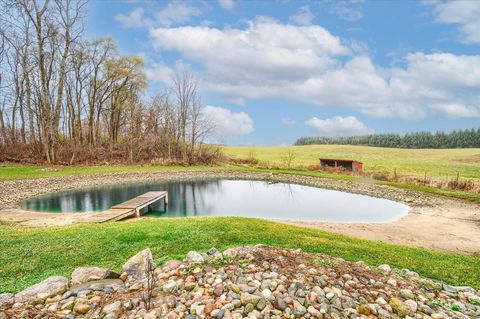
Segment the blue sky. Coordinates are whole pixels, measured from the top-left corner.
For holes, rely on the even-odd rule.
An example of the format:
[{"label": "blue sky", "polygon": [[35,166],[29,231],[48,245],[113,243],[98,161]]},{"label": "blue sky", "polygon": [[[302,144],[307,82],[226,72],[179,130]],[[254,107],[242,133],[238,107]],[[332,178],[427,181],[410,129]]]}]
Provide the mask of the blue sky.
[{"label": "blue sky", "polygon": [[237,0],[205,1],[93,1],[89,4],[87,32],[89,38],[112,35],[121,53],[140,55],[144,58],[151,92],[165,88],[176,69],[188,68],[199,77],[204,112],[215,120],[217,128],[215,141],[231,144],[279,145],[293,143],[299,136],[366,134],[370,133],[448,130],[480,126],[480,32],[480,1],[299,1],[241,1]]}]

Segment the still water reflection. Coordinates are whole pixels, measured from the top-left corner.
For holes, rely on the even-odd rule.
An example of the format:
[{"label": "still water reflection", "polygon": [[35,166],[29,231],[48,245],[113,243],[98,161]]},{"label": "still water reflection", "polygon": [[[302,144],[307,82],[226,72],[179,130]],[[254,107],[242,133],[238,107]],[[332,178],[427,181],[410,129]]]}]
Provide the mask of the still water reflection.
[{"label": "still water reflection", "polygon": [[194,181],[181,181],[155,182],[99,187],[54,193],[29,199],[22,203],[23,208],[36,211],[65,212],[78,212],[101,211],[106,210],[115,205],[152,190],[166,190],[169,194],[169,204],[166,210],[161,202],[154,205],[149,215],[163,217],[208,216],[229,216],[260,217],[286,219],[334,221],[343,222],[385,222],[397,219],[407,214],[409,209],[406,205],[388,200],[366,196],[293,184],[279,183],[271,183],[262,181],[226,180],[196,180]]}]

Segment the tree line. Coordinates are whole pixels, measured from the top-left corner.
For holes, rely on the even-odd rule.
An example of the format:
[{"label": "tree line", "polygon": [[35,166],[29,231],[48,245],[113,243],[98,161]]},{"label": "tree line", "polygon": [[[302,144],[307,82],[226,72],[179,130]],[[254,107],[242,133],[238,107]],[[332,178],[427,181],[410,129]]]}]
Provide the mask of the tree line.
[{"label": "tree line", "polygon": [[476,129],[455,130],[450,132],[439,131],[434,133],[424,131],[420,132],[408,133],[403,135],[397,134],[374,134],[359,136],[323,137],[301,137],[295,143],[295,145],[309,145],[316,144],[327,145],[331,144],[350,145],[357,145],[381,147],[404,148],[476,148],[480,147],[480,128]]},{"label": "tree line", "polygon": [[146,93],[147,83],[143,60],[137,56],[126,56],[119,53],[114,40],[110,37],[88,40],[84,38],[84,25],[86,14],[86,0],[4,0],[0,6],[0,160],[25,160],[67,164],[104,161],[144,161],[153,159],[165,162],[190,163],[214,161],[219,151],[208,147],[202,143],[213,128],[209,120],[202,113],[197,79],[187,70],[180,70],[172,78],[170,87],[163,92],[148,97]]}]

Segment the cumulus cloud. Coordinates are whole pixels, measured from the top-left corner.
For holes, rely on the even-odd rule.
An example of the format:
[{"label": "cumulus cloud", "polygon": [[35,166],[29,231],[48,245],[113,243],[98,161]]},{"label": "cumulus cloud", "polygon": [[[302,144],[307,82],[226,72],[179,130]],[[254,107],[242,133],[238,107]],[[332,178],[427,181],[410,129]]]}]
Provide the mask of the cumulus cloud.
[{"label": "cumulus cloud", "polygon": [[203,115],[211,121],[214,126],[215,134],[218,138],[224,139],[229,137],[242,136],[250,134],[254,131],[254,124],[253,120],[247,113],[243,112],[233,112],[226,108],[215,106],[210,106],[210,105],[203,108],[202,111]]},{"label": "cumulus cloud", "polygon": [[310,127],[316,130],[320,134],[324,136],[338,136],[361,135],[371,134],[375,131],[368,127],[363,123],[353,116],[342,117],[337,115],[336,117],[325,119],[321,119],[314,117],[306,121],[305,124]]},{"label": "cumulus cloud", "polygon": [[235,1],[233,0],[218,0],[219,5],[224,9],[229,11],[234,9],[235,7]]},{"label": "cumulus cloud", "polygon": [[242,103],[252,99],[275,98],[311,104],[323,107],[343,107],[372,117],[395,117],[415,120],[429,116],[458,117],[478,117],[480,106],[480,55],[457,55],[443,52],[428,54],[421,52],[412,53],[400,58],[401,62],[394,67],[384,68],[375,65],[367,54],[358,50],[351,42],[345,41],[318,25],[302,26],[282,23],[264,16],[247,22],[246,28],[217,28],[204,26],[162,27],[149,29],[154,49],[160,51],[173,51],[179,53],[182,59],[200,67],[202,71],[202,87],[206,90],[216,93],[227,100]]},{"label": "cumulus cloud", "polygon": [[343,44],[340,38],[334,36],[320,26],[298,26],[281,24],[274,20],[263,17],[248,22],[247,28],[241,29],[227,28],[223,29],[201,26],[189,26],[173,28],[155,28],[150,30],[154,48],[160,51],[177,51],[186,59],[202,64],[211,79],[217,79],[207,84],[214,90],[230,94],[232,88],[236,90],[249,83],[256,87],[258,82],[263,83],[258,90],[253,90],[249,94],[263,96],[263,87],[272,85],[276,86],[279,80],[287,83],[305,79],[306,74],[321,72],[335,66],[336,62],[335,57],[350,54],[350,49]]},{"label": "cumulus cloud", "polygon": [[311,24],[314,17],[314,16],[310,10],[310,7],[307,5],[299,8],[298,13],[290,17],[290,21],[299,25],[309,25]]},{"label": "cumulus cloud", "polygon": [[480,1],[468,0],[457,0],[455,1],[436,1],[431,3],[434,7],[435,21],[439,23],[458,25],[460,31],[462,35],[462,40],[467,43],[473,43],[480,44]]}]

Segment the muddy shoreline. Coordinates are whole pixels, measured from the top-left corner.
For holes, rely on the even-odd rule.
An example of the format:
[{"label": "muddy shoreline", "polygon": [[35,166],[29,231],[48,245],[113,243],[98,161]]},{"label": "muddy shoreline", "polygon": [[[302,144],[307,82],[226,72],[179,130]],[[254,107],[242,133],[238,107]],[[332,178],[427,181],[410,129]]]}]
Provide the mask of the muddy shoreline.
[{"label": "muddy shoreline", "polygon": [[401,202],[411,207],[410,214],[392,223],[357,223],[305,222],[294,220],[275,220],[275,221],[299,226],[322,229],[357,237],[448,251],[480,255],[480,205],[466,201],[437,196],[413,191],[399,189],[388,186],[336,180],[300,175],[261,173],[225,170],[226,171],[176,171],[149,173],[140,172],[58,177],[23,180],[0,181],[0,221],[15,223],[21,226],[34,227],[59,226],[83,222],[91,222],[89,213],[62,214],[33,212],[22,210],[19,205],[20,201],[30,197],[62,190],[75,189],[88,187],[158,180],[181,180],[204,179],[232,179],[265,180],[273,182],[285,182],[318,187],[383,198]]}]

